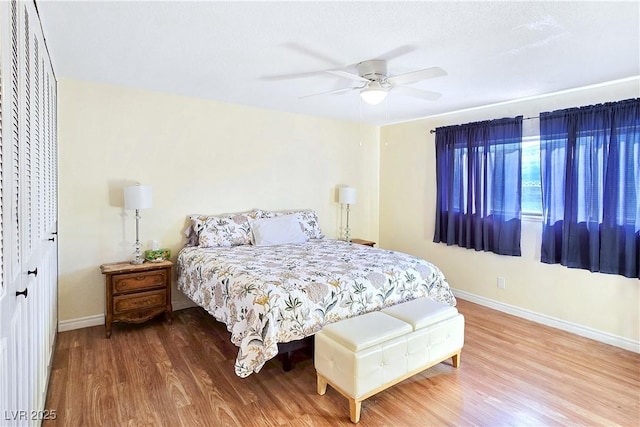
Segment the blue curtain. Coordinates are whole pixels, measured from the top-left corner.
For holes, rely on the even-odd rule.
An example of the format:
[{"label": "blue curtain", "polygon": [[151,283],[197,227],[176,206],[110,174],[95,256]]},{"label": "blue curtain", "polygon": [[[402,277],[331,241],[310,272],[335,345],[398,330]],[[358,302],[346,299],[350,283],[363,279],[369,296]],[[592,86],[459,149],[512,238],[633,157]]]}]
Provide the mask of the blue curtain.
[{"label": "blue curtain", "polygon": [[508,118],[448,127],[436,128],[436,168],[437,184],[436,221],[434,241],[481,251],[490,251],[498,254],[520,256],[521,214],[521,174],[522,117]]},{"label": "blue curtain", "polygon": [[628,277],[640,278],[640,98],[616,102],[550,112],[540,114],[541,148],[541,175],[543,199],[543,231],[541,253],[541,261],[547,263],[559,263],[568,267],[586,269],[595,272],[618,274]]}]

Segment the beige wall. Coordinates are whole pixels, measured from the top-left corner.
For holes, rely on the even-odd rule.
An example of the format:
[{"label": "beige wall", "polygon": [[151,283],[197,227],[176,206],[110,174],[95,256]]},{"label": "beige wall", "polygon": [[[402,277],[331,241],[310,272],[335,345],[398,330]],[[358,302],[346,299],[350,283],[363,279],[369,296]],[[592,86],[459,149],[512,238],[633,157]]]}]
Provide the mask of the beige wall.
[{"label": "beige wall", "polygon": [[[433,243],[436,192],[435,175],[435,135],[428,133],[434,127],[518,115],[537,116],[539,112],[630,98],[640,96],[638,80],[541,98],[446,115],[381,128],[380,187],[380,242],[383,247],[404,251],[430,260],[441,268],[454,288],[478,296],[514,306],[636,342],[640,340],[639,280],[540,263],[541,221],[523,222],[522,257],[501,256]],[[506,278],[506,289],[497,290],[497,276]]]},{"label": "beige wall", "polygon": [[[337,237],[341,224],[340,207],[335,200],[336,185],[347,184],[358,188],[358,199],[351,216],[352,236],[378,239],[379,128],[360,124],[296,115],[140,90],[62,79],[58,86],[59,156],[59,317],[60,321],[104,314],[104,282],[99,270],[99,264],[129,259],[133,250],[135,227],[133,213],[122,209],[122,187],[137,181],[153,186],[153,208],[142,211],[141,240],[145,246],[153,238],[176,254],[184,243],[182,234],[186,215],[193,213],[215,214],[253,209],[311,208],[318,211],[321,228],[328,237]],[[176,295],[173,300],[184,303],[184,296]]]},{"label": "beige wall", "polygon": [[[400,250],[428,259],[440,266],[455,289],[639,342],[639,280],[539,263],[540,221],[523,222],[522,257],[513,258],[432,243],[435,201],[435,163],[434,136],[428,131],[438,126],[516,115],[534,116],[543,111],[640,96],[638,80],[591,89],[378,128],[359,124],[297,115],[133,89],[62,79],[58,86],[59,156],[59,320],[63,321],[104,314],[104,283],[98,265],[131,258],[135,228],[133,214],[122,209],[122,187],[138,180],[154,187],[154,208],[142,212],[141,239],[144,245],[153,238],[176,253],[182,246],[186,215],[193,213],[220,213],[252,209],[314,208],[318,211],[322,228],[329,237],[337,236],[341,224],[340,207],[335,201],[335,185],[348,184],[358,188],[358,202],[352,209],[352,235],[380,241],[382,247]],[[506,277],[506,290],[497,290],[496,277]],[[187,300],[176,293],[173,300],[182,305]]]}]

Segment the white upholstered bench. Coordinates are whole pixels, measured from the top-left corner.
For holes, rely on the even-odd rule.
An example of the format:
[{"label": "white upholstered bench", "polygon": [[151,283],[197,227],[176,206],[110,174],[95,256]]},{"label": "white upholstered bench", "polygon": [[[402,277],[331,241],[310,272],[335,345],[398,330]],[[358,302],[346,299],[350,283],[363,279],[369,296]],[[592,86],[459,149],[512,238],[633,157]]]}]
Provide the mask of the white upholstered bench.
[{"label": "white upholstered bench", "polygon": [[328,383],[349,400],[350,418],[353,423],[359,422],[362,401],[387,388],[447,359],[452,358],[453,367],[459,367],[461,350],[464,343],[464,318],[454,307],[424,298],[420,298],[379,311],[369,313],[327,325],[315,335],[315,353],[314,362],[317,373],[317,393],[324,396]]}]

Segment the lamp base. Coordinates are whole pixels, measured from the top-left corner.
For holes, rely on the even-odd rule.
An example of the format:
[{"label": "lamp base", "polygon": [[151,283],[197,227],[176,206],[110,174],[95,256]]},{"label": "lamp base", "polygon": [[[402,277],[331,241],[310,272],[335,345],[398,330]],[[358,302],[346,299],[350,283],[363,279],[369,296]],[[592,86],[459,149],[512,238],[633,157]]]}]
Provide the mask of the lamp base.
[{"label": "lamp base", "polygon": [[135,245],[134,258],[131,262],[131,264],[137,265],[145,263],[142,257],[141,250],[141,246],[139,236],[139,222],[140,218],[139,209],[136,209],[136,213],[135,217],[136,221],[136,240]]},{"label": "lamp base", "polygon": [[350,208],[350,204],[346,204],[346,222],[345,233],[344,238],[345,236],[345,241],[350,243],[351,241],[351,230],[349,226],[349,218]]}]

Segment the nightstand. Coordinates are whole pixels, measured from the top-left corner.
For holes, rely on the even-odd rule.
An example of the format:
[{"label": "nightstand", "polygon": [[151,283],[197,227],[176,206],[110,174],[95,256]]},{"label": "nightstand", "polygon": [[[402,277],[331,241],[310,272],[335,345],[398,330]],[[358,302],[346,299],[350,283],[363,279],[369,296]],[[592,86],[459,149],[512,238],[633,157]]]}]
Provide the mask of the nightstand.
[{"label": "nightstand", "polygon": [[159,262],[146,262],[138,265],[127,262],[104,264],[100,266],[101,272],[105,275],[106,301],[105,335],[110,339],[112,322],[142,323],[160,314],[164,313],[167,320],[171,323],[172,308],[171,301],[171,278],[172,262],[167,260]]},{"label": "nightstand", "polygon": [[372,247],[374,247],[376,243],[372,241],[360,239],[353,239],[352,238],[351,243],[369,246]]}]

